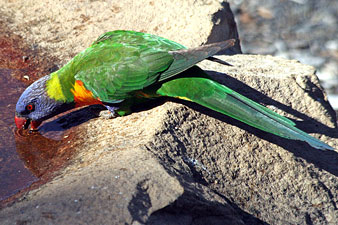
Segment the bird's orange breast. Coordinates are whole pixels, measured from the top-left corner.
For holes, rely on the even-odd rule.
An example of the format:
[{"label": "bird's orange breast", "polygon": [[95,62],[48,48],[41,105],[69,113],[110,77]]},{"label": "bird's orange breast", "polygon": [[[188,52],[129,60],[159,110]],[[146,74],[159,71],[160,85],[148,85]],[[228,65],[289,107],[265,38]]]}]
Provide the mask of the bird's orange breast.
[{"label": "bird's orange breast", "polygon": [[95,98],[92,92],[86,89],[82,81],[78,80],[76,80],[74,84],[73,89],[70,91],[73,93],[74,97],[75,106],[78,107],[89,105],[99,104],[103,104],[102,103],[98,98]]}]

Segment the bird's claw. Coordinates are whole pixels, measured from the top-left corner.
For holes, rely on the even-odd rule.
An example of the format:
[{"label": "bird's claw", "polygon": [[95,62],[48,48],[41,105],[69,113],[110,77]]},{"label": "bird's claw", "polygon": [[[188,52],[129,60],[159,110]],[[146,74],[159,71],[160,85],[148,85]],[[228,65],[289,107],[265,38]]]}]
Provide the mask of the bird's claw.
[{"label": "bird's claw", "polygon": [[116,117],[117,117],[117,116],[115,112],[111,112],[110,110],[102,110],[104,111],[100,111],[99,115],[101,118],[108,119],[112,119]]}]

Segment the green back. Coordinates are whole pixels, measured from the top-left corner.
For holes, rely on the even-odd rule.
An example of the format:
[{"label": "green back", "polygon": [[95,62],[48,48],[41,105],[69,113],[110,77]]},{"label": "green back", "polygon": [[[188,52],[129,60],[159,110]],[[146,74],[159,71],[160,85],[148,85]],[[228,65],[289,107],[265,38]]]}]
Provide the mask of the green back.
[{"label": "green back", "polygon": [[112,31],[101,36],[88,48],[79,54],[69,63],[70,69],[75,76],[75,80],[81,80],[87,89],[93,92],[94,96],[99,98],[101,101],[112,103],[119,102],[129,97],[132,92],[136,90],[140,90],[154,83],[159,80],[162,72],[168,69],[175,58],[168,52],[172,50],[184,49],[184,46],[170,40],[153,35],[132,31]]}]

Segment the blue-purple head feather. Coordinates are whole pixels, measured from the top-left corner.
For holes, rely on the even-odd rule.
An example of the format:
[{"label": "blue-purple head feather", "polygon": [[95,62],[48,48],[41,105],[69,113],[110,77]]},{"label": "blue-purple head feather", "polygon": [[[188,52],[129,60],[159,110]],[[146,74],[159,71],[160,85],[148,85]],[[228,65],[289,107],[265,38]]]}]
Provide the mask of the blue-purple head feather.
[{"label": "blue-purple head feather", "polygon": [[54,116],[71,108],[71,104],[69,104],[59,101],[57,101],[49,97],[46,91],[46,82],[50,76],[48,75],[41,78],[33,83],[23,92],[18,101],[16,105],[16,110],[15,121],[18,128],[27,128],[32,121],[32,129],[37,128],[41,122]]}]

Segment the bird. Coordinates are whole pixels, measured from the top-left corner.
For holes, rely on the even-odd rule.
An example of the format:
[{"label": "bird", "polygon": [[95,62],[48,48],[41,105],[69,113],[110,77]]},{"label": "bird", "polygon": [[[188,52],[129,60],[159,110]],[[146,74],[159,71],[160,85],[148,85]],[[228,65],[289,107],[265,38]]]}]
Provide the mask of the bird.
[{"label": "bird", "polygon": [[164,96],[193,102],[238,120],[251,126],[283,138],[307,142],[312,147],[322,150],[334,150],[332,147],[297,128],[295,123],[291,120],[278,114],[262,105],[213,80],[210,76],[196,65],[201,60],[221,61],[213,56],[219,52],[235,45],[236,40],[234,39],[189,48],[168,39],[151,34],[128,30],[116,30],[101,34],[89,47],[78,54],[60,69],[39,79],[30,85],[20,96],[16,105],[15,122],[18,129],[25,129],[38,130],[41,123],[45,120],[74,108],[97,104],[103,105],[115,116],[124,116],[132,113],[131,107],[137,103],[141,103]]}]

